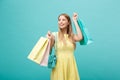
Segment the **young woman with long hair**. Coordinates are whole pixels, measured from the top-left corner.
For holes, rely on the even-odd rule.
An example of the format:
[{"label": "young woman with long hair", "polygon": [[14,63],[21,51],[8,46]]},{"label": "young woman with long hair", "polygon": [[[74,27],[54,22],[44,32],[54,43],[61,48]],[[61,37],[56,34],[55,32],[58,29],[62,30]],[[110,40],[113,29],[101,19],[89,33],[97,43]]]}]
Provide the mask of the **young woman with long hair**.
[{"label": "young woman with long hair", "polygon": [[[74,33],[73,33],[71,20],[69,16],[70,15],[68,15],[65,13],[61,14],[58,17],[58,25],[57,40],[56,42],[57,46],[56,50],[57,62],[55,68],[52,69],[51,76],[51,80],[80,80],[80,76],[78,71],[77,66],[74,55],[74,51],[76,47],[76,42],[82,40],[83,38],[81,31],[77,22],[78,15],[77,13],[73,13],[73,15],[72,19],[76,28],[76,31],[78,32]],[[49,38],[51,42],[51,49],[54,46],[55,42],[55,35],[54,35],[49,31],[48,30],[47,37],[48,38]]]}]

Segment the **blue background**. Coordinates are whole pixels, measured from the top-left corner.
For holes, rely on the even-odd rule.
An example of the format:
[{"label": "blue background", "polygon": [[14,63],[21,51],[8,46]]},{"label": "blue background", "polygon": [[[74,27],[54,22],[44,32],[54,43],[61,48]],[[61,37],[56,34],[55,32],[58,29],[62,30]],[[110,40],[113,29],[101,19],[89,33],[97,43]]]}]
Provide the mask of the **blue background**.
[{"label": "blue background", "polygon": [[84,22],[94,40],[94,43],[90,45],[86,46],[81,46],[77,42],[77,47],[75,53],[76,60],[81,79],[82,80],[120,80],[120,36],[119,38],[120,32],[120,8],[119,10],[120,5],[120,1],[118,0],[67,0],[0,0],[0,80],[50,80],[50,74],[51,70],[47,68],[43,67],[42,67],[31,61],[27,59],[27,57],[31,50],[38,40],[40,36],[45,36],[48,30],[52,31],[56,31],[58,30],[57,23],[57,19],[58,15],[62,13],[66,13],[70,15],[71,18],[73,13],[74,12],[78,12],[79,16]]}]

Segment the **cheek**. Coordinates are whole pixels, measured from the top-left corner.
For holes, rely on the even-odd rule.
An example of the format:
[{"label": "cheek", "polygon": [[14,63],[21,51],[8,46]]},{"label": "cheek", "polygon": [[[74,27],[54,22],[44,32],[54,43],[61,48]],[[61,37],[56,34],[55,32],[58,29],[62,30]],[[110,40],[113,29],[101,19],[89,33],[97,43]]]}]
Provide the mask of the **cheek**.
[{"label": "cheek", "polygon": [[68,22],[63,23],[67,26],[68,24]]},{"label": "cheek", "polygon": [[60,26],[60,23],[58,21],[58,26]]}]

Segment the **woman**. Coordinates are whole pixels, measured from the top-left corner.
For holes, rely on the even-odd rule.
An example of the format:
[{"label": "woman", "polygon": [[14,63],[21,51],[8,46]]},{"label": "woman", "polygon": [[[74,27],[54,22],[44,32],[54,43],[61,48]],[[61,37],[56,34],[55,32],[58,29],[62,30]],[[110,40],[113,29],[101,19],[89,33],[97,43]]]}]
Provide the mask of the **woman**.
[{"label": "woman", "polygon": [[[73,21],[75,25],[77,33],[78,34],[74,34],[72,30],[72,27],[70,17],[66,14],[62,14],[58,16],[58,23],[59,29],[57,33],[57,40],[56,42],[57,46],[57,50],[56,54],[57,58],[57,62],[55,67],[56,68],[52,69],[51,76],[51,80],[80,80],[80,79],[76,63],[74,55],[74,51],[76,46],[75,43],[78,41],[82,40],[82,34],[78,24],[77,21],[78,16],[77,13],[74,13],[73,16]],[[51,49],[54,45],[55,41],[55,35],[54,35],[49,31],[48,30],[47,37],[48,38],[49,38],[51,42]]]}]

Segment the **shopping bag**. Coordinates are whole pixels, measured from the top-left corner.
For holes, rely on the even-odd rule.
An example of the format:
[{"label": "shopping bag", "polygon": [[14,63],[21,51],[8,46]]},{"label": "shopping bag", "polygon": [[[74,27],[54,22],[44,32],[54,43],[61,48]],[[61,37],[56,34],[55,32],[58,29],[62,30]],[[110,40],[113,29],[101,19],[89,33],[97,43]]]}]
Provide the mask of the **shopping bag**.
[{"label": "shopping bag", "polygon": [[44,58],[45,54],[44,56],[47,46],[48,46],[48,39],[44,37],[40,37],[40,38],[32,50],[28,56],[28,59],[32,60],[32,61],[37,63],[40,64],[40,63],[43,64],[43,62],[41,62]]},{"label": "shopping bag", "polygon": [[82,21],[81,21],[78,17],[77,22],[81,30],[83,38],[79,43],[81,44],[79,45],[87,45],[93,42],[93,40],[88,31],[88,30],[84,25]]},{"label": "shopping bag", "polygon": [[50,43],[51,45],[50,40],[48,40],[48,44],[45,51],[43,55],[43,58],[41,62],[40,63],[41,66],[48,66],[48,60],[50,52]]},{"label": "shopping bag", "polygon": [[55,68],[57,60],[56,53],[55,55],[55,51],[56,50],[52,49],[49,56],[48,63],[48,68],[53,69],[51,68]]}]

